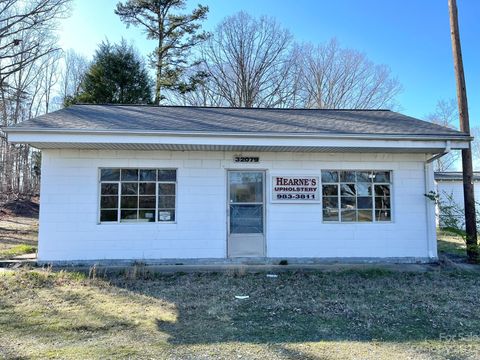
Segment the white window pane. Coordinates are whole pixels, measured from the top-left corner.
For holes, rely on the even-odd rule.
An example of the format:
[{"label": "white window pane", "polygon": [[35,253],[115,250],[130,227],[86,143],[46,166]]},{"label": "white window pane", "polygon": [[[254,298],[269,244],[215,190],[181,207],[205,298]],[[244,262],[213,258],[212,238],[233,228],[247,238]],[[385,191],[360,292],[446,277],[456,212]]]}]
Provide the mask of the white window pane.
[{"label": "white window pane", "polygon": [[389,210],[376,210],[375,215],[376,221],[390,221],[391,219],[391,211]]},{"label": "white window pane", "polygon": [[341,221],[344,222],[352,222],[356,221],[356,211],[354,210],[342,210],[341,213]]},{"label": "white window pane", "polygon": [[151,222],[155,222],[155,210],[147,209],[140,209],[139,212],[139,221]]},{"label": "white window pane", "polygon": [[158,221],[162,222],[163,221],[175,221],[175,210],[173,210],[159,209],[158,214]]},{"label": "white window pane", "polygon": [[101,186],[101,194],[104,195],[118,195],[118,183],[102,183]]},{"label": "white window pane", "polygon": [[339,219],[339,213],[338,209],[328,209],[328,208],[323,210],[323,221],[338,221]]},{"label": "white window pane", "polygon": [[341,196],[354,196],[356,195],[356,191],[355,184],[341,184],[340,190]]},{"label": "white window pane", "polygon": [[118,219],[118,210],[101,210],[100,215],[100,221],[103,222],[112,222],[112,221],[116,222]]},{"label": "white window pane", "polygon": [[159,169],[158,172],[158,181],[176,181],[176,170],[163,170]]},{"label": "white window pane", "polygon": [[121,181],[138,181],[138,169],[122,169],[121,172]]},{"label": "white window pane", "polygon": [[322,194],[325,196],[338,196],[338,185],[323,185],[322,188]]},{"label": "white window pane", "polygon": [[128,209],[126,210],[122,209],[121,212],[121,221],[133,221],[137,220],[137,210],[132,210]]},{"label": "white window pane", "polygon": [[322,183],[334,183],[338,182],[339,177],[338,176],[338,171],[322,171],[321,174],[322,179]]},{"label": "white window pane", "polygon": [[390,171],[375,171],[374,176],[374,182],[390,182]]},{"label": "white window pane", "polygon": [[158,186],[159,190],[158,191],[158,195],[175,195],[175,184],[171,183],[159,183]]},{"label": "white window pane", "polygon": [[121,189],[122,195],[134,195],[138,194],[138,183],[122,183],[121,185]]},{"label": "white window pane", "polygon": [[101,200],[100,205],[101,208],[108,208],[106,209],[118,208],[118,196],[101,196]]},{"label": "white window pane", "polygon": [[372,222],[373,220],[373,210],[371,209],[367,210],[358,210],[358,214],[357,212],[359,222]]},{"label": "white window pane", "polygon": [[139,174],[139,180],[142,181],[156,181],[156,170],[154,169],[140,169]]},{"label": "white window pane", "polygon": [[101,181],[116,181],[120,180],[120,169],[101,169]]}]

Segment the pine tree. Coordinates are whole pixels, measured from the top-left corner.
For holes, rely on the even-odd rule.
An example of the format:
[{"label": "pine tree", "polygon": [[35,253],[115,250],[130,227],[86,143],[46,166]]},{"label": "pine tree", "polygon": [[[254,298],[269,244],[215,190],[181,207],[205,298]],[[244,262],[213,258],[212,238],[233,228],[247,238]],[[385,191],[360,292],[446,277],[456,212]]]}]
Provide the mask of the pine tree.
[{"label": "pine tree", "polygon": [[156,72],[155,103],[159,105],[163,98],[161,89],[168,89],[184,93],[194,89],[196,83],[202,80],[205,75],[201,71],[188,78],[188,81],[182,81],[182,75],[186,69],[190,68],[196,64],[188,61],[190,51],[193,47],[207,39],[209,34],[201,30],[200,21],[205,20],[208,12],[208,6],[198,5],[190,14],[175,14],[171,12],[176,9],[184,9],[186,5],[186,0],[129,0],[118,3],[115,12],[127,26],[131,25],[144,27],[148,39],[158,40],[157,47],[151,55],[151,64]]},{"label": "pine tree", "polygon": [[151,81],[147,71],[140,57],[136,52],[134,48],[123,41],[119,44],[111,45],[108,41],[100,44],[94,59],[87,72],[81,85],[81,90],[78,96],[73,99],[67,99],[67,102],[100,103],[137,104],[151,103],[152,97],[152,90]]}]

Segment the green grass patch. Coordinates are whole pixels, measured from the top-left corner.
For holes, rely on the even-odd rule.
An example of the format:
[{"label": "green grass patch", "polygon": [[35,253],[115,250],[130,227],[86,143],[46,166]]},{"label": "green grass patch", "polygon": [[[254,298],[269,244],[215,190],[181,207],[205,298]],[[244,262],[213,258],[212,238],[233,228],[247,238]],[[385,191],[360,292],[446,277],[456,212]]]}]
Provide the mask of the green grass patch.
[{"label": "green grass patch", "polygon": [[22,245],[17,245],[10,248],[4,250],[0,250],[0,258],[10,258],[21,255],[27,254],[36,253],[37,249],[37,247],[36,246],[21,244]]},{"label": "green grass patch", "polygon": [[439,254],[449,255],[455,257],[466,258],[466,245],[465,241],[462,237],[455,233],[450,232],[446,230],[437,230],[437,240],[438,250]]}]

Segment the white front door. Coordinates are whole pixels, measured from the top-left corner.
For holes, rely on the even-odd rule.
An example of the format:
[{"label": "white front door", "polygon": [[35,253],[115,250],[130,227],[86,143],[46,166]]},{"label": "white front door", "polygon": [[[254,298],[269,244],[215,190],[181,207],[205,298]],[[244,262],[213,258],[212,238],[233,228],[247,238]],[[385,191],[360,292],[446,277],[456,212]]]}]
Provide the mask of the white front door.
[{"label": "white front door", "polygon": [[262,171],[240,171],[228,171],[228,202],[227,206],[228,216],[228,257],[261,257],[265,256],[265,237],[264,233],[265,203],[265,173]]}]

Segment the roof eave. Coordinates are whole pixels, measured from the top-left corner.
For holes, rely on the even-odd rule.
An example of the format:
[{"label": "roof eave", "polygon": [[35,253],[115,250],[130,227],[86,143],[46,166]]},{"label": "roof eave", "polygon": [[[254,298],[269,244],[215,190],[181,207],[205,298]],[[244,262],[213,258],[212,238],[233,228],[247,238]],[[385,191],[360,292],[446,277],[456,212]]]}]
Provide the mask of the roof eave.
[{"label": "roof eave", "polygon": [[456,134],[378,134],[336,133],[289,133],[267,132],[219,132],[197,131],[193,132],[185,131],[141,130],[143,131],[133,130],[117,130],[75,129],[54,129],[34,128],[12,127],[8,127],[1,129],[6,133],[32,133],[74,135],[119,135],[126,136],[130,135],[153,136],[169,135],[193,137],[213,136],[214,137],[254,137],[283,138],[310,138],[351,139],[400,140],[444,140],[467,141],[472,141],[473,137],[467,134],[462,133]]}]

